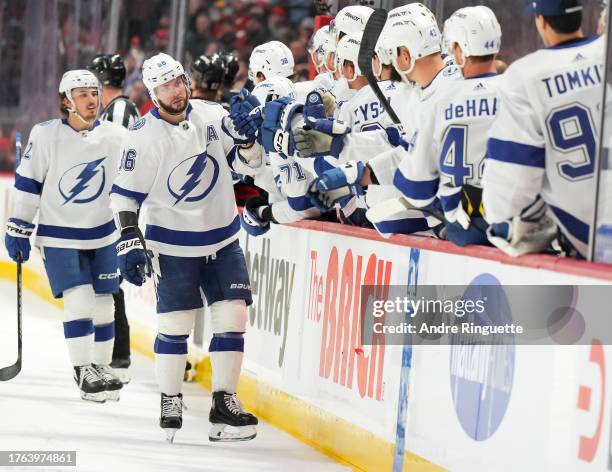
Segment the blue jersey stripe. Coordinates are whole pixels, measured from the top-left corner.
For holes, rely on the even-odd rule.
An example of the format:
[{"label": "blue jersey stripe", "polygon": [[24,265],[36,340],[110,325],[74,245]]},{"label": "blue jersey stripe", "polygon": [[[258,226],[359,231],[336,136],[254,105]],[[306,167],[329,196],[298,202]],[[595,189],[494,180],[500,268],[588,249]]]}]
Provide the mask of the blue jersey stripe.
[{"label": "blue jersey stripe", "polygon": [[436,197],[438,189],[439,179],[436,179],[428,181],[414,181],[405,177],[399,169],[397,169],[394,176],[393,184],[398,189],[408,198],[416,200],[430,200]]},{"label": "blue jersey stripe", "polygon": [[487,159],[533,167],[545,168],[545,148],[491,138],[487,142]]},{"label": "blue jersey stripe", "polygon": [[303,211],[315,207],[309,197],[302,196],[300,197],[287,197],[287,200],[291,208],[296,211]]},{"label": "blue jersey stripe", "polygon": [[461,203],[462,195],[461,189],[457,193],[448,196],[440,195],[439,198],[443,209],[445,213],[453,211],[457,209]]},{"label": "blue jersey stripe", "polygon": [[225,240],[235,235],[240,230],[240,219],[237,215],[234,220],[228,226],[222,227],[207,231],[183,231],[170,229],[154,225],[147,225],[145,235],[145,239],[171,245],[182,246],[204,246],[216,244]]},{"label": "blue jersey stripe", "polygon": [[50,237],[62,239],[83,240],[93,240],[103,238],[112,234],[116,229],[114,221],[112,220],[104,224],[93,228],[77,228],[51,225],[39,224],[37,231],[37,236],[44,237]]},{"label": "blue jersey stripe", "polygon": [[110,194],[116,194],[135,199],[141,206],[148,194],[134,191],[126,189],[114,184],[111,189]]},{"label": "blue jersey stripe", "polygon": [[423,232],[430,229],[427,220],[424,218],[406,218],[404,219],[387,221],[383,221],[373,224],[381,234],[412,234],[418,232]]},{"label": "blue jersey stripe", "polygon": [[42,190],[42,183],[30,178],[22,176],[16,172],[15,177],[15,183],[14,185],[16,189],[25,192],[33,194],[40,195]]},{"label": "blue jersey stripe", "polygon": [[578,239],[583,243],[588,244],[589,238],[589,225],[583,222],[572,215],[559,208],[552,205],[549,205],[554,214],[571,235]]}]

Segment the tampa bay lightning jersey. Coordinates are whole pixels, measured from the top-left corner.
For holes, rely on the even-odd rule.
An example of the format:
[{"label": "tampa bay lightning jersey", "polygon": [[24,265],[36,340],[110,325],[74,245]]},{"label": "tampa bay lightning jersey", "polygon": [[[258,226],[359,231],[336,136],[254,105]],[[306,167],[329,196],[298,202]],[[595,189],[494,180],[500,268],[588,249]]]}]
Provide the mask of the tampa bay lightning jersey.
[{"label": "tampa bay lightning jersey", "polygon": [[417,118],[410,140],[412,145],[408,151],[401,147],[396,148],[394,152],[397,157],[401,156],[398,167],[394,174],[393,183],[412,204],[418,207],[423,207],[429,204],[436,196],[438,184],[437,180],[429,180],[423,177],[432,174],[437,167],[436,159],[432,155],[434,144],[433,140],[436,128],[439,122],[437,98],[449,90],[456,90],[458,86],[457,81],[464,80],[457,66],[447,64],[435,77],[430,84],[420,90],[419,101],[414,112]]},{"label": "tampa bay lightning jersey", "polygon": [[[366,85],[357,91],[342,107],[338,115],[338,119],[344,122],[350,127],[352,132],[370,131],[378,129],[382,129],[393,123],[387,114],[384,106],[376,96],[370,85]],[[395,104],[398,89],[397,85],[390,81],[383,81],[378,84],[389,103],[397,108],[400,104]]]},{"label": "tampa bay lightning jersey", "polygon": [[31,222],[38,213],[35,244],[40,246],[81,249],[95,249],[114,243],[118,237],[109,203],[108,195],[117,172],[120,153],[120,144],[126,132],[124,128],[109,122],[95,122],[91,130],[75,132],[66,119],[54,119],[34,126],[16,172],[13,216]]},{"label": "tampa bay lightning jersey", "polygon": [[405,194],[412,203],[418,206],[429,204],[438,195],[447,220],[453,223],[456,219],[456,211],[461,203],[463,186],[467,184],[480,189],[486,150],[488,132],[494,121],[500,106],[498,91],[499,77],[495,74],[485,74],[480,76],[454,82],[451,87],[440,89],[431,99],[431,104],[427,104],[427,113],[431,114],[431,134],[420,140],[417,134],[416,146],[411,155],[403,163],[403,175],[407,175],[412,183],[406,187]]},{"label": "tampa bay lightning jersey", "polygon": [[148,246],[160,253],[174,256],[191,257],[210,255],[237,239],[240,226],[233,188],[232,170],[240,174],[253,174],[239,159],[232,139],[222,131],[221,120],[228,113],[221,105],[203,100],[190,101],[187,110],[187,119],[176,126],[163,120],[155,108],[132,126],[124,141],[120,168],[111,193],[111,203],[114,212],[133,211],[142,206],[146,226],[145,237]]},{"label": "tampa bay lightning jersey", "polygon": [[486,219],[492,224],[515,217],[540,194],[548,205],[561,230],[579,252],[586,256],[589,230],[588,220],[593,214],[595,158],[598,142],[602,93],[604,42],[603,38],[588,38],[563,43],[554,47],[540,50],[526,56],[512,64],[505,73],[500,87],[501,107],[496,121],[490,132],[483,182],[483,201]]}]

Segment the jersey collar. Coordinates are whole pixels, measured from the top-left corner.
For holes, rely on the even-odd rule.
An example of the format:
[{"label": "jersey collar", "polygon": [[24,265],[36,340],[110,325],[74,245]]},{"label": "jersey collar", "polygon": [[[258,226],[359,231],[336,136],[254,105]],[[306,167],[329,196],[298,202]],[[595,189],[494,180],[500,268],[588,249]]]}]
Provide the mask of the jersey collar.
[{"label": "jersey collar", "polygon": [[465,79],[465,80],[469,80],[480,79],[485,78],[494,77],[498,75],[497,73],[485,73],[483,74]]},{"label": "jersey collar", "polygon": [[69,128],[78,133],[80,133],[83,131],[93,131],[99,124],[100,126],[100,121],[97,119],[95,120],[91,129],[89,130],[84,130],[78,131],[72,127],[69,123],[67,118],[62,118],[61,120],[63,124],[68,126]]},{"label": "jersey collar", "polygon": [[588,44],[600,38],[598,36],[593,36],[589,37],[576,39],[573,39],[563,42],[551,47],[545,49],[552,50],[570,48]]},{"label": "jersey collar", "polygon": [[[157,107],[153,107],[155,108],[152,108],[150,113],[156,118],[158,119],[163,120],[159,114],[159,110]],[[189,118],[190,112],[191,112],[193,108],[191,104],[192,103],[189,103],[186,110],[186,120],[190,119]],[[168,123],[174,126],[178,126],[178,124]]]}]

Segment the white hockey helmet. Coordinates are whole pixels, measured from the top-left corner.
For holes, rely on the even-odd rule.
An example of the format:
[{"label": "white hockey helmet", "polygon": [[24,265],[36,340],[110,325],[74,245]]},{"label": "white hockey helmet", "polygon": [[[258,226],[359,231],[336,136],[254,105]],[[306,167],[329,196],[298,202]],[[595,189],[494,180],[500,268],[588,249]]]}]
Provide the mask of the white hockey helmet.
[{"label": "white hockey helmet", "polygon": [[293,74],[294,63],[294,59],[290,49],[280,41],[271,41],[260,45],[253,49],[249,60],[248,77],[255,83],[258,73],[262,73],[266,79],[277,76],[288,77]]},{"label": "white hockey helmet", "polygon": [[339,11],[330,25],[330,30],[336,44],[337,44],[343,35],[364,31],[366,24],[369,18],[374,10],[370,7],[358,5],[352,5],[344,8]]},{"label": "white hockey helmet", "polygon": [[352,82],[358,78],[356,77],[363,75],[359,68],[358,61],[359,51],[360,49],[363,32],[357,32],[348,34],[342,37],[337,45],[336,54],[337,67],[343,76],[342,67],[345,61],[349,61],[353,63],[355,72],[353,78],[345,77],[348,82]]},{"label": "white hockey helmet", "polygon": [[97,89],[99,95],[101,95],[101,85],[99,81],[93,73],[87,70],[81,69],[76,70],[70,70],[64,73],[60,81],[59,88],[59,93],[65,95],[74,107],[74,103],[72,97],[72,90],[79,88],[93,88]]},{"label": "white hockey helmet", "polygon": [[329,25],[325,25],[313,33],[308,43],[307,49],[310,55],[316,71],[320,72],[323,68],[325,64],[325,47],[330,35],[329,30]]},{"label": "white hockey helmet", "polygon": [[288,96],[293,99],[297,98],[295,88],[290,79],[280,76],[275,76],[258,83],[254,88],[252,93],[259,101],[261,105],[265,104],[268,100],[272,100],[283,97]]},{"label": "white hockey helmet", "polygon": [[98,93],[98,108],[101,104],[101,95],[102,91],[100,82],[94,74],[90,71],[82,69],[70,70],[64,73],[60,81],[59,88],[59,93],[65,95],[71,105],[67,112],[75,113],[82,121],[87,122],[76,112],[76,107],[72,95],[72,91],[77,88],[95,88]]},{"label": "white hockey helmet", "polygon": [[[441,51],[441,35],[434,15],[428,8],[419,3],[412,3],[390,11],[385,29],[383,44],[393,66],[405,82],[409,83],[407,76],[411,73],[418,59],[422,58]],[[410,52],[411,62],[408,70],[400,70],[398,63],[398,51],[399,47],[405,47]]]},{"label": "white hockey helmet", "polygon": [[[462,51],[464,58],[472,56],[485,56],[495,54],[499,52],[501,45],[501,39],[502,33],[500,25],[494,13],[490,8],[480,5],[481,6],[465,7],[460,9],[453,13],[449,19],[447,19],[444,25],[443,42],[446,53],[452,56],[453,54],[454,45],[458,44]],[[459,66],[463,67],[464,63]]]},{"label": "white hockey helmet", "polygon": [[143,82],[148,91],[155,106],[159,107],[159,102],[155,92],[155,88],[176,78],[182,77],[189,97],[190,80],[181,63],[173,58],[169,55],[164,53],[159,53],[144,61],[142,69]]}]

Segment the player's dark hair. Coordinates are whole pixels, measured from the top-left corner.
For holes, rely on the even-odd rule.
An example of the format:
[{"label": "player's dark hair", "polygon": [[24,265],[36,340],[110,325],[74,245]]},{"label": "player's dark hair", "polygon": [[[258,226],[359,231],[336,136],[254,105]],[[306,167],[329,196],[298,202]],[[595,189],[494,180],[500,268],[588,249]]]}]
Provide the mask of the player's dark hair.
[{"label": "player's dark hair", "polygon": [[582,11],[578,11],[576,12],[560,16],[543,16],[546,21],[556,33],[563,34],[569,34],[574,33],[581,28],[582,20]]},{"label": "player's dark hair", "polygon": [[67,98],[65,94],[66,93],[59,93],[59,100],[60,100],[59,104],[59,108],[60,112],[64,117],[68,117],[69,113],[67,109],[64,104],[64,99],[66,99]]},{"label": "player's dark hair", "polygon": [[490,54],[492,55],[476,56],[470,56],[470,59],[477,63],[483,63],[493,61],[495,58],[495,54]]}]

